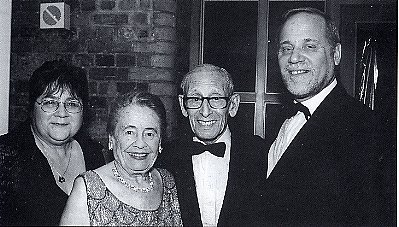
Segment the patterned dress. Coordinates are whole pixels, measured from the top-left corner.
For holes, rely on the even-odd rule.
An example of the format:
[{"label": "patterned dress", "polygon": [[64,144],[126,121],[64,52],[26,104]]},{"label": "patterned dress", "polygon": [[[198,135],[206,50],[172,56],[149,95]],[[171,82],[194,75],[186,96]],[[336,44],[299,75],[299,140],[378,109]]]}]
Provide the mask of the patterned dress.
[{"label": "patterned dress", "polygon": [[95,226],[119,226],[123,225],[140,226],[182,226],[181,216],[175,183],[173,176],[166,169],[157,169],[162,178],[163,186],[163,190],[162,201],[159,207],[155,210],[140,210],[122,202],[108,189],[98,174],[93,171],[88,171],[80,175],[85,180],[87,197],[90,225]]}]

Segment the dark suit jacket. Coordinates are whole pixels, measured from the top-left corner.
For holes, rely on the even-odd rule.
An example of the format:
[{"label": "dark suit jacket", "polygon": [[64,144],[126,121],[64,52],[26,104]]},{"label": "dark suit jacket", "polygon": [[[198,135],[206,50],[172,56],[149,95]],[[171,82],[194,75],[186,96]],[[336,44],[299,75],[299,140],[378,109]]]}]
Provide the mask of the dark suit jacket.
[{"label": "dark suit jacket", "polygon": [[[249,213],[253,211],[248,196],[252,196],[250,193],[261,178],[262,172],[265,172],[265,159],[267,151],[265,145],[264,140],[257,136],[249,136],[239,135],[232,132],[229,170],[227,186],[221,211],[218,222],[218,226],[241,226],[248,223]],[[171,171],[175,178],[178,193],[178,197],[184,226],[202,226],[195,183],[191,156],[189,149],[193,136],[188,136],[166,146],[160,157],[158,159],[157,164]]]},{"label": "dark suit jacket", "polygon": [[[0,137],[0,225],[36,225],[40,226],[47,225],[58,225],[65,205],[68,197],[56,184],[50,167],[45,157],[37,147],[35,143],[34,137],[31,131],[29,121],[26,121],[12,132]],[[86,135],[79,133],[75,137],[82,149],[87,170],[91,170],[99,167],[105,164],[104,158],[102,152],[102,146],[98,143],[93,141]]]},{"label": "dark suit jacket", "polygon": [[261,225],[314,225],[318,226],[339,225],[368,225],[378,223],[376,212],[378,208],[378,198],[375,177],[377,173],[376,169],[377,157],[375,125],[373,113],[359,102],[347,95],[343,87],[339,83],[319,106],[293,140],[273,170],[268,179],[261,182],[260,187],[259,201],[263,209],[258,216],[262,218]]}]

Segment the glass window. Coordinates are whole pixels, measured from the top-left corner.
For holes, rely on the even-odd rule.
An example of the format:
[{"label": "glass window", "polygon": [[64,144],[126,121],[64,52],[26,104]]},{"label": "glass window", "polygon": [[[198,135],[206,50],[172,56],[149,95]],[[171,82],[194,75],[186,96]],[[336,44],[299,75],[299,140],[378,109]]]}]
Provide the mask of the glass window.
[{"label": "glass window", "polygon": [[254,104],[242,103],[240,103],[239,109],[236,116],[234,118],[230,118],[229,121],[229,127],[231,127],[232,131],[244,134],[249,135],[254,133]]},{"label": "glass window", "polygon": [[310,1],[290,0],[264,0],[260,1],[252,0],[204,0],[193,2],[195,13],[193,17],[199,24],[193,23],[192,27],[191,58],[190,65],[193,66],[199,63],[210,63],[224,68],[231,73],[235,84],[235,89],[241,96],[241,102],[239,112],[231,121],[231,125],[238,127],[241,132],[247,132],[265,137],[265,134],[279,125],[277,118],[281,107],[282,93],[286,90],[281,80],[277,57],[277,50],[276,39],[277,31],[282,19],[282,14],[289,9],[299,7],[313,7],[325,11],[325,1],[321,0]]},{"label": "glass window", "polygon": [[235,84],[236,91],[255,91],[256,61],[257,25],[257,19],[258,3],[255,1],[209,1],[205,2],[204,25],[204,51],[203,62],[213,64],[225,68],[233,77]]}]

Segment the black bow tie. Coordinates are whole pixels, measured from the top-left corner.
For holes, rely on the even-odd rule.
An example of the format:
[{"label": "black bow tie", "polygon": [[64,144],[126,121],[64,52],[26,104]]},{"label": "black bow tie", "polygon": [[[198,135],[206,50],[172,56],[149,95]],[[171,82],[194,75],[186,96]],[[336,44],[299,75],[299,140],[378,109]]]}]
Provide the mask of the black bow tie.
[{"label": "black bow tie", "polygon": [[295,116],[298,111],[303,112],[305,116],[306,120],[308,120],[309,119],[311,115],[309,109],[305,106],[302,104],[298,102],[299,103],[292,104],[285,106],[286,116],[287,119],[293,117],[291,116]]},{"label": "black bow tie", "polygon": [[190,146],[191,154],[192,155],[197,155],[203,153],[204,151],[208,151],[214,155],[218,157],[223,157],[224,155],[226,146],[224,142],[215,143],[213,144],[205,145],[199,142],[193,142],[191,148]]}]

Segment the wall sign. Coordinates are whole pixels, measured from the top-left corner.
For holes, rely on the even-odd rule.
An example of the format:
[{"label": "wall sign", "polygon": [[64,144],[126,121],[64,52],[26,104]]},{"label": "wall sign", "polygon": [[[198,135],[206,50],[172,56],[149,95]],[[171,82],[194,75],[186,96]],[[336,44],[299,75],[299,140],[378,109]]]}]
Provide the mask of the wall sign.
[{"label": "wall sign", "polygon": [[40,28],[42,29],[61,28],[68,29],[69,31],[70,25],[70,8],[68,4],[61,2],[57,2],[59,3],[41,3],[40,6]]}]

